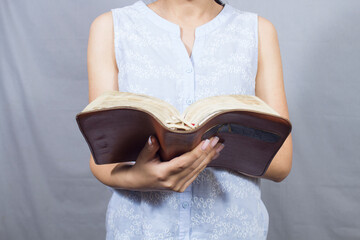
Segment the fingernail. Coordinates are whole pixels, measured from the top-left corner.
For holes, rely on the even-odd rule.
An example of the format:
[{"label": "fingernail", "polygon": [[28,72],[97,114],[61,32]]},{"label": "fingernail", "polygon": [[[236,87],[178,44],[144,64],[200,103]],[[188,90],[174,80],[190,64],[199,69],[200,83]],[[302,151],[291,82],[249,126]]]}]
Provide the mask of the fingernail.
[{"label": "fingernail", "polygon": [[221,153],[216,153],[213,158],[213,160],[217,158],[220,154]]},{"label": "fingernail", "polygon": [[212,147],[214,147],[218,141],[219,139],[219,137],[215,136],[212,140],[210,144],[211,144]]},{"label": "fingernail", "polygon": [[203,142],[201,149],[204,150],[205,150],[208,145],[210,141],[211,140],[207,139]]},{"label": "fingernail", "polygon": [[217,154],[218,153],[224,148],[224,144],[222,143],[216,150]]},{"label": "fingernail", "polygon": [[151,136],[149,136],[148,141],[148,142],[151,147],[152,143]]}]

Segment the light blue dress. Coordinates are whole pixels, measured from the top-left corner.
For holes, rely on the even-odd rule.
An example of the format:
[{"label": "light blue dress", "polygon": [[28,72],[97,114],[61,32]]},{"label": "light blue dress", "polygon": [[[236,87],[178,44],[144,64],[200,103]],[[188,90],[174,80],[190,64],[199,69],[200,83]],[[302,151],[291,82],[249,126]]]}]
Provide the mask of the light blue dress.
[{"label": "light blue dress", "polygon": [[[194,44],[190,58],[180,36],[180,26],[161,17],[140,0],[124,7],[112,9],[115,37],[114,41],[117,65],[119,70],[118,79],[120,91],[146,94],[160,98],[172,104],[181,112],[193,102],[205,97],[223,94],[244,94],[255,95],[255,78],[257,70],[258,47],[258,21],[257,14],[239,10],[227,3],[220,13],[210,21],[196,28]],[[106,212],[106,240],[144,239],[148,240],[175,239],[207,240],[266,239],[268,228],[268,212],[261,198],[260,179],[245,176],[235,171],[207,166],[184,192],[151,191],[147,192],[108,188],[113,193]]]}]

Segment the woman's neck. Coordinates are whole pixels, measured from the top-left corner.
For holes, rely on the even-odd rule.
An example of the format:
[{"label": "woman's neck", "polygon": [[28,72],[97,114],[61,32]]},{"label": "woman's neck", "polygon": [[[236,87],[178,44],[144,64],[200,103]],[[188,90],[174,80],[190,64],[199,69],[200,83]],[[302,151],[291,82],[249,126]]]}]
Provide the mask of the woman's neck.
[{"label": "woman's neck", "polygon": [[193,27],[207,22],[214,18],[221,11],[223,7],[215,2],[214,0],[158,0],[148,5],[148,7],[155,11],[156,13],[164,18],[169,20],[182,26],[186,26]]}]

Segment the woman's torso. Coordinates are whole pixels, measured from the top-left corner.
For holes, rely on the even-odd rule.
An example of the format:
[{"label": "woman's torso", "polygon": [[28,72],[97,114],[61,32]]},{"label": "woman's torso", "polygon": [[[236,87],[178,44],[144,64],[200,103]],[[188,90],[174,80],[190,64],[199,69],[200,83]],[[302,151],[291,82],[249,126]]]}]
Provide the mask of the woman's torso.
[{"label": "woman's torso", "polygon": [[[214,19],[196,28],[195,39],[190,59],[187,50],[181,39],[179,26],[159,16],[140,0],[131,5],[113,9],[115,54],[118,70],[119,91],[147,94],[164,100],[175,106],[181,114],[191,103],[205,97],[224,94],[242,94],[255,95],[255,80],[257,69],[258,46],[257,14],[241,11],[228,4]],[[210,167],[206,167],[183,193],[156,191],[145,192],[109,188],[113,193],[108,205],[106,216],[106,239],[144,239],[148,240],[171,239],[266,239],[268,227],[268,213],[261,199],[260,179],[247,177],[233,170]]]}]

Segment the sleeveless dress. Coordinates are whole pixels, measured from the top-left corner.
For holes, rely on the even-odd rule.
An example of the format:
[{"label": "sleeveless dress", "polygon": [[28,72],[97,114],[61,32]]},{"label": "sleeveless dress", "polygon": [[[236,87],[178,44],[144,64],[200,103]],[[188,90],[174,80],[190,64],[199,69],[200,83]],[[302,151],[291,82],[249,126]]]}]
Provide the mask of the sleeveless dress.
[{"label": "sleeveless dress", "polygon": [[[141,93],[160,98],[175,106],[181,113],[193,102],[205,97],[224,94],[242,94],[255,95],[255,81],[258,57],[258,21],[257,14],[239,10],[227,3],[215,18],[196,28],[194,44],[190,58],[180,36],[180,26],[161,17],[140,0],[124,7],[112,9],[114,28],[114,39],[116,59],[119,71],[118,75],[119,91]],[[106,240],[131,240],[135,239],[154,240],[177,240],[181,239],[204,240],[266,239],[269,219],[268,212],[261,198],[260,179],[245,176],[236,171],[207,166],[184,192],[147,191],[147,192],[116,189],[106,186],[112,193],[106,212]]]}]

